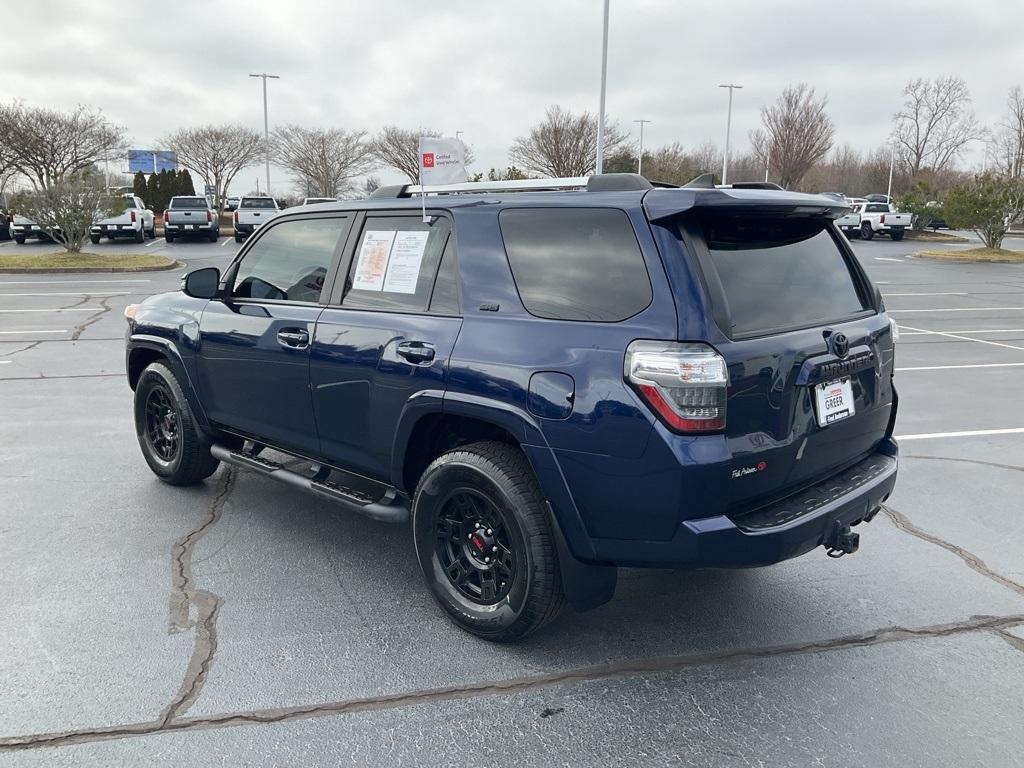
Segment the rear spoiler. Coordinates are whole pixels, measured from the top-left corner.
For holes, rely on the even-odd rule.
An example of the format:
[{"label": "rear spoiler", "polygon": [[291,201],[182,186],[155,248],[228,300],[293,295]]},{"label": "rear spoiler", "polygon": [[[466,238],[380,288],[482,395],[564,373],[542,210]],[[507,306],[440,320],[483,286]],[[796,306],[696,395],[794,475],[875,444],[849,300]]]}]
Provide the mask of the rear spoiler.
[{"label": "rear spoiler", "polygon": [[723,189],[692,187],[683,187],[676,189],[653,189],[644,194],[643,205],[649,222],[661,221],[697,209],[714,213],[777,217],[815,217],[835,220],[850,210],[847,204],[825,196],[797,193],[768,189]]}]

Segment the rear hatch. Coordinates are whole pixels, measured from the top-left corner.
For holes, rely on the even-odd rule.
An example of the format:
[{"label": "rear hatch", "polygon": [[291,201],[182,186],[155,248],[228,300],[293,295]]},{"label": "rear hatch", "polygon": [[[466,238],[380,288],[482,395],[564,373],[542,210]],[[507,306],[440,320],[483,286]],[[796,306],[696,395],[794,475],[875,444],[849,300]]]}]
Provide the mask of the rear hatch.
[{"label": "rear hatch", "polygon": [[[704,284],[705,315],[714,317],[702,329],[693,322],[693,295],[676,289],[680,341],[707,341],[725,358],[728,374],[725,435],[732,458],[728,512],[740,513],[768,504],[820,481],[865,458],[888,433],[892,400],[893,342],[889,319],[880,311],[874,289],[831,221],[845,211],[840,207],[806,205],[806,201],[824,198],[765,192],[765,204],[697,206],[662,223],[679,234],[679,251],[669,257],[688,259],[688,271]],[[777,203],[790,198],[789,208]]]},{"label": "rear hatch", "polygon": [[270,198],[242,198],[236,216],[237,223],[259,225],[266,222],[278,212],[274,200]]},{"label": "rear hatch", "polygon": [[208,204],[204,197],[197,197],[193,198],[179,198],[171,201],[171,206],[167,209],[168,223],[182,225],[207,225],[209,218],[207,214]]}]

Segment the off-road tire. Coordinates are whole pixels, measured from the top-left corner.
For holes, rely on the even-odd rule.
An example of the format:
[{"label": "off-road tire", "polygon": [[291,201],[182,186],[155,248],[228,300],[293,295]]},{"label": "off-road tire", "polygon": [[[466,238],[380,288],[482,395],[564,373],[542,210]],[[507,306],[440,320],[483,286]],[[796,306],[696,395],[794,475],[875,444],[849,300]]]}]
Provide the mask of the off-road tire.
[{"label": "off-road tire", "polygon": [[97,235],[90,235],[90,240],[92,244],[99,244],[101,239],[101,236]]},{"label": "off-road tire", "polygon": [[890,232],[890,236],[893,241],[899,241],[903,240],[905,234],[905,230],[899,229],[901,230],[893,230]]},{"label": "off-road tire", "polygon": [[[193,414],[178,379],[169,366],[162,362],[153,362],[145,368],[139,379],[135,389],[134,412],[136,432],[143,455],[153,472],[162,480],[172,485],[190,485],[209,477],[218,467],[219,461],[210,454],[209,445],[198,428]],[[177,448],[170,457],[161,456],[150,435],[147,419],[147,409],[151,395],[158,388],[166,397],[173,411],[177,437]]]},{"label": "off-road tire", "polygon": [[136,243],[143,243],[145,239],[145,235],[144,226],[140,226],[140,229],[136,231],[134,239]]},{"label": "off-road tire", "polygon": [[13,239],[14,239],[15,243],[19,245],[24,245],[26,241],[26,237],[23,235],[15,235]]},{"label": "off-road tire", "polygon": [[[496,642],[510,642],[521,638],[554,619],[565,604],[554,536],[546,503],[527,459],[517,447],[497,442],[479,442],[454,449],[440,456],[429,465],[418,482],[413,501],[413,533],[417,556],[426,584],[440,606],[458,626],[479,637]],[[468,598],[445,572],[446,542],[464,539],[466,532],[450,526],[450,535],[440,533],[443,518],[465,494],[492,505],[506,540],[502,544],[514,556],[509,558],[515,567],[504,596],[490,604]],[[465,528],[472,533],[473,523],[467,520]]]},{"label": "off-road tire", "polygon": [[872,240],[874,236],[874,231],[870,223],[863,223],[860,230],[862,239],[868,241]]}]

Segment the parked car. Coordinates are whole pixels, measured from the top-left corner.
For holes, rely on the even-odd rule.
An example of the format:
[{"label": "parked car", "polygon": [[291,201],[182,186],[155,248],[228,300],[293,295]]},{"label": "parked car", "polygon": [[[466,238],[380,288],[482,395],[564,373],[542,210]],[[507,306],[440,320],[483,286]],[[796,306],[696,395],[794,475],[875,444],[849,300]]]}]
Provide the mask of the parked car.
[{"label": "parked car", "polygon": [[857,210],[860,216],[860,229],[861,239],[870,240],[877,234],[889,235],[893,241],[902,240],[906,230],[912,226],[912,215],[908,213],[898,213],[891,203],[872,202],[867,201],[857,206]]},{"label": "parked car", "polygon": [[873,519],[896,480],[894,328],[877,290],[833,222],[846,206],[827,197],[759,189],[657,188],[633,173],[574,179],[461,184],[431,189],[424,222],[416,186],[383,187],[372,198],[286,211],[260,227],[223,274],[213,266],[189,272],[180,292],[157,295],[129,307],[126,361],[140,449],[152,472],[167,483],[187,486],[211,475],[222,462],[278,479],[380,521],[411,522],[416,556],[429,592],[457,625],[488,640],[511,641],[552,620],[565,600],[581,611],[611,599],[618,567],[762,566],[822,547],[834,558],[858,549],[857,525]]},{"label": "parked car", "polygon": [[863,198],[843,198],[844,204],[848,206],[848,210],[836,220],[836,227],[848,237],[852,235],[859,235],[861,226],[860,207],[865,202]]},{"label": "parked car", "polygon": [[170,244],[178,237],[200,236],[216,243],[220,233],[218,216],[204,196],[174,196],[170,201],[163,215],[165,238]]},{"label": "parked car", "polygon": [[[146,238],[155,238],[155,219],[153,211],[145,206],[142,199],[132,194],[124,194],[119,200],[123,200],[124,210],[118,215],[105,218],[90,228],[90,239],[93,244],[98,244],[104,235],[112,240],[118,237],[131,237],[138,243],[142,243]],[[120,207],[117,201],[107,201],[107,205],[111,207]]]},{"label": "parked car", "polygon": [[241,199],[241,197],[237,196],[230,196],[225,199],[225,209],[228,211],[232,211],[236,210]]},{"label": "parked car", "polygon": [[329,197],[308,197],[303,199],[302,203],[300,205],[304,206],[330,202],[337,202],[337,198]]},{"label": "parked car", "polygon": [[244,196],[241,200],[238,208],[233,215],[233,229],[236,242],[242,242],[245,238],[278,213],[279,209],[277,201],[269,197]]},{"label": "parked car", "polygon": [[28,239],[35,238],[44,242],[51,242],[52,238],[48,232],[35,222],[15,212],[8,215],[9,228],[11,235],[15,242],[19,245],[25,244]]}]

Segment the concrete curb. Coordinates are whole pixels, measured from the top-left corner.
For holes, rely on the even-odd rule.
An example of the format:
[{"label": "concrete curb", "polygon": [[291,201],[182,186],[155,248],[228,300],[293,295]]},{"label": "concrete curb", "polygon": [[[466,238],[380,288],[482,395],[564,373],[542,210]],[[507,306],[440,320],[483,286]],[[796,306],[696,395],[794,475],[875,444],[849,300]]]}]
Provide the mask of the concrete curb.
[{"label": "concrete curb", "polygon": [[164,266],[104,267],[52,268],[0,268],[0,274],[74,274],[97,273],[130,273],[160,271],[166,271],[187,266],[184,262],[176,260]]},{"label": "concrete curb", "polygon": [[910,254],[910,258],[945,263],[982,264],[1012,264],[1024,266],[1024,260],[1001,259],[956,258],[954,251],[948,256],[923,255],[920,251]]}]

